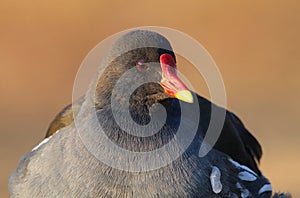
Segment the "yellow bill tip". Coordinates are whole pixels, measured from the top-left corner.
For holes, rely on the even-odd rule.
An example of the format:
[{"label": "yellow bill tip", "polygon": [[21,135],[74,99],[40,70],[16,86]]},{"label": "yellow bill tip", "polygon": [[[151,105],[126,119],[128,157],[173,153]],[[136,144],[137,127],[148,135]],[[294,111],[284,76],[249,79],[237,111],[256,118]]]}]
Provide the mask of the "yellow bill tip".
[{"label": "yellow bill tip", "polygon": [[193,97],[190,91],[186,90],[181,90],[174,94],[174,97],[185,102],[189,103],[193,103],[194,99],[193,101]]}]

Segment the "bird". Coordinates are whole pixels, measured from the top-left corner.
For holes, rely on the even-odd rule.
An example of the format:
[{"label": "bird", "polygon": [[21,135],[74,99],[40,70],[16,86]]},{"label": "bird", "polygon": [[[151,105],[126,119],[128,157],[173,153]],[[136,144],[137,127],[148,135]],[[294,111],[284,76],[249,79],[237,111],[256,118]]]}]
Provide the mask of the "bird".
[{"label": "bird", "polygon": [[[159,33],[147,30],[133,30],[120,37],[109,49],[104,60],[105,68],[101,76],[92,80],[91,85],[85,95],[76,102],[64,108],[51,123],[44,140],[31,151],[23,156],[9,178],[9,189],[11,197],[185,197],[286,197],[291,197],[286,193],[273,193],[271,183],[262,173],[259,168],[259,162],[262,156],[262,148],[258,141],[235,114],[213,103],[189,89],[176,73],[177,69],[176,56],[168,39]],[[132,152],[141,152],[154,151],[169,143],[173,139],[177,137],[177,131],[181,123],[187,135],[191,129],[191,125],[196,126],[196,132],[189,146],[169,163],[156,169],[131,171],[126,169],[131,169],[139,159],[134,159],[128,162],[123,160],[121,155],[113,156],[114,150],[107,150],[99,152],[106,140],[103,136],[99,136],[99,130],[117,146]],[[203,142],[210,121],[212,106],[225,111],[225,120],[220,136],[209,152],[203,158],[198,155],[200,147]],[[165,111],[166,119],[159,131],[149,136],[139,136],[129,133],[120,126],[117,119],[121,120],[133,132],[141,129],[134,126],[145,126],[150,123],[154,116],[162,115],[161,106]],[[196,124],[190,116],[182,117],[182,111],[195,112],[195,104],[199,109],[200,118]],[[125,170],[111,166],[97,158],[108,158],[116,164],[126,164]],[[128,87],[140,80],[146,82],[135,89],[128,100]],[[160,161],[142,160],[142,166],[147,168],[160,163]],[[124,80],[127,84],[115,90],[120,78]],[[77,117],[80,123],[79,128],[72,111],[78,111]],[[129,72],[128,77],[121,78]],[[164,161],[161,156],[157,156],[160,160]],[[129,116],[121,116],[129,112]],[[91,152],[91,148],[98,153]]]}]

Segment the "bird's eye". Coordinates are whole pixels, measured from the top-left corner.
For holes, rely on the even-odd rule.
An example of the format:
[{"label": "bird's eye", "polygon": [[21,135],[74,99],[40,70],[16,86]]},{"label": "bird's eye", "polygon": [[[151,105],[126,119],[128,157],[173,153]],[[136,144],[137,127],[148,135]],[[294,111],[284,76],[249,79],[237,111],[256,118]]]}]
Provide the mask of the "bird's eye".
[{"label": "bird's eye", "polygon": [[147,69],[148,69],[148,64],[146,63],[142,60],[138,61],[137,65],[139,70],[143,71]]}]

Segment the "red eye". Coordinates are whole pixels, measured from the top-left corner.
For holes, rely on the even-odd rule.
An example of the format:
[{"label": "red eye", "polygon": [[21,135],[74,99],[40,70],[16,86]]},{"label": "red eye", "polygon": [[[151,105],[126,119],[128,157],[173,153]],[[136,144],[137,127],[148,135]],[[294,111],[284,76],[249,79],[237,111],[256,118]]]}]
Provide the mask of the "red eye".
[{"label": "red eye", "polygon": [[149,66],[145,63],[143,62],[145,61],[141,60],[139,61],[138,61],[137,65],[139,70],[143,71],[147,69],[148,67]]}]

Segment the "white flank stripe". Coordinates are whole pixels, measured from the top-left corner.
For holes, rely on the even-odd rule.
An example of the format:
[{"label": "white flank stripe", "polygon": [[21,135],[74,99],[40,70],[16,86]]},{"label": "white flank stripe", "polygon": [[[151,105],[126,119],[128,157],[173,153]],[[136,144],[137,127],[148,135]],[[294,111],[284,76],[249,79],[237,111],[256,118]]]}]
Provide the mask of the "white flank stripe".
[{"label": "white flank stripe", "polygon": [[258,178],[256,176],[252,174],[247,171],[241,171],[243,172],[239,172],[238,176],[241,180],[246,181],[254,181]]},{"label": "white flank stripe", "polygon": [[261,193],[272,191],[272,187],[271,184],[265,184],[265,185],[261,187],[258,193],[259,194],[263,194]]},{"label": "white flank stripe", "polygon": [[49,136],[51,137],[46,138],[42,141],[35,147],[31,150],[34,151],[36,150],[41,146],[49,141],[49,139],[53,136]]},{"label": "white flank stripe", "polygon": [[238,167],[251,173],[256,176],[257,176],[257,174],[249,168],[246,166],[242,165],[230,158],[229,157],[229,161],[234,165],[237,167]]},{"label": "white flank stripe", "polygon": [[250,196],[250,192],[246,189],[241,189],[241,198],[246,198]]},{"label": "white flank stripe", "polygon": [[210,179],[213,192],[217,194],[221,192],[222,188],[222,184],[220,180],[221,174],[220,169],[215,166],[213,166],[212,169],[212,171],[210,175]]},{"label": "white flank stripe", "polygon": [[236,187],[240,190],[241,194],[241,198],[246,198],[250,196],[250,193],[248,189],[247,191],[247,189],[242,187],[240,183],[237,182],[236,185]]}]

